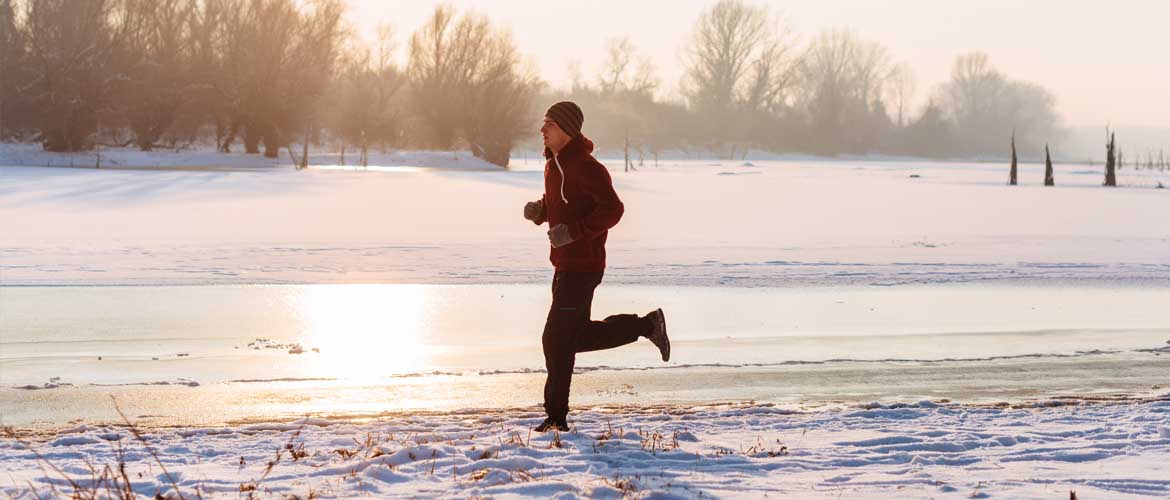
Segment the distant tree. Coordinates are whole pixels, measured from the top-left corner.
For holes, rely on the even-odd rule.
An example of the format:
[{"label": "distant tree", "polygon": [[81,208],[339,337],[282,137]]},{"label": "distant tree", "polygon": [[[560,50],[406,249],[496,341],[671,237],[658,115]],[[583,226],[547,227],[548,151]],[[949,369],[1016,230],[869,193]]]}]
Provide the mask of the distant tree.
[{"label": "distant tree", "polygon": [[194,15],[197,4],[192,0],[128,1],[126,14],[133,22],[127,31],[123,65],[128,81],[118,99],[117,105],[134,136],[133,140],[141,150],[149,152],[178,119],[183,109],[194,95],[190,90],[193,83],[189,18]]},{"label": "distant tree", "polygon": [[538,116],[532,111],[532,102],[543,85],[532,70],[521,66],[512,40],[505,32],[498,32],[481,53],[484,66],[483,70],[470,85],[464,97],[466,116],[461,125],[464,135],[473,154],[493,164],[503,167],[509,166],[511,152],[518,138],[536,122]]},{"label": "distant tree", "polygon": [[1104,186],[1116,186],[1116,169],[1115,146],[1115,133],[1108,133],[1106,146],[1107,150],[1106,158]]},{"label": "distant tree", "polygon": [[904,118],[908,111],[909,102],[913,98],[916,88],[916,83],[913,70],[907,63],[901,63],[891,68],[887,79],[888,83],[884,88],[886,93],[885,100],[891,103],[896,114],[895,123],[899,129],[904,127],[906,123]]},{"label": "distant tree", "polygon": [[882,129],[892,125],[881,97],[892,67],[890,63],[887,49],[879,44],[863,41],[852,31],[845,29],[834,29],[821,32],[811,43],[801,60],[801,106],[808,115],[810,130],[816,141],[813,147],[815,152],[829,154],[848,152],[861,153],[874,146],[884,134]]},{"label": "distant tree", "polygon": [[457,138],[461,120],[465,118],[464,99],[468,87],[484,70],[483,58],[478,57],[481,50],[491,43],[492,31],[488,19],[482,15],[468,14],[457,20],[455,9],[448,5],[439,5],[422,27],[410,39],[408,73],[410,80],[415,114],[424,128],[426,145],[442,149],[452,149]]},{"label": "distant tree", "polygon": [[18,24],[16,11],[11,0],[0,0],[0,68],[4,68],[0,73],[0,140],[15,136],[32,125],[31,118],[33,114],[28,102],[27,92],[20,91],[28,82],[25,35],[23,27]]},{"label": "distant tree", "polygon": [[580,59],[575,58],[571,58],[566,65],[570,80],[570,92],[575,93],[588,87],[584,77]]},{"label": "distant tree", "polygon": [[703,135],[711,139],[715,148],[730,145],[732,157],[736,149],[749,147],[740,140],[744,131],[758,126],[754,118],[762,113],[777,113],[785,104],[796,80],[797,70],[796,38],[785,20],[771,15],[767,8],[750,5],[741,0],[721,0],[702,13],[685,48],[685,72],[682,84],[682,92],[692,112],[702,117]]},{"label": "distant tree", "polygon": [[26,5],[27,64],[25,68],[29,73],[29,96],[37,110],[37,123],[43,147],[48,151],[71,152],[91,148],[94,142],[94,134],[103,118],[110,119],[114,97],[126,79],[116,71],[117,56],[125,40],[126,17],[116,12],[118,5],[113,0],[28,0]]},{"label": "distant tree", "polygon": [[629,152],[632,148],[642,155],[649,146],[654,127],[662,126],[661,115],[656,111],[654,93],[659,84],[653,63],[634,46],[626,36],[608,41],[607,58],[599,69],[595,87],[583,86],[576,88],[570,98],[584,101],[589,108],[590,136],[596,142],[603,144],[620,144],[627,159],[625,170],[629,171]]},{"label": "distant tree", "polygon": [[435,9],[428,21],[411,36],[407,71],[414,116],[421,128],[421,143],[429,147],[452,149],[460,138],[465,140],[475,156],[501,166],[507,166],[512,146],[525,127],[535,120],[532,104],[541,83],[530,68],[522,64],[514,42],[507,31],[493,26],[485,16],[468,12],[459,17],[453,7],[442,5]]},{"label": "distant tree", "polygon": [[905,148],[905,152],[914,155],[929,157],[944,157],[953,153],[955,149],[956,137],[953,122],[947,120],[941,107],[932,99],[927,104],[919,117],[908,125],[903,133]]},{"label": "distant tree", "polygon": [[208,0],[206,6],[217,5],[225,10],[218,18],[219,71],[215,85],[223,115],[219,122],[229,124],[223,144],[227,147],[242,130],[246,153],[258,153],[260,144],[265,144],[264,156],[275,158],[281,147],[288,145],[293,138],[308,136],[315,122],[319,120],[318,105],[324,95],[327,84],[332,80],[342,37],[341,15],[344,7],[338,0],[313,0],[305,2],[290,0],[271,0],[223,1]]},{"label": "distant tree", "polygon": [[1044,186],[1054,186],[1054,176],[1052,163],[1048,145],[1045,145],[1045,152],[1046,156],[1045,163],[1045,175]]},{"label": "distant tree", "polygon": [[1055,100],[1050,91],[1036,84],[1009,80],[993,66],[985,53],[977,52],[958,56],[952,68],[951,79],[940,87],[941,102],[949,117],[955,123],[957,135],[962,138],[962,146],[956,153],[967,155],[998,151],[1004,123],[1012,124],[1017,131],[1017,140],[1025,150],[1037,148],[1044,138],[1051,135],[1059,120],[1055,110]]},{"label": "distant tree", "polygon": [[1011,141],[1011,162],[1009,178],[1009,185],[1014,186],[1018,184],[1017,179],[1017,155],[1015,143],[1015,134],[1013,130]]},{"label": "distant tree", "polygon": [[329,127],[345,146],[352,145],[358,147],[363,159],[368,158],[368,149],[371,144],[395,144],[402,128],[403,102],[399,98],[407,78],[392,59],[394,45],[392,30],[385,26],[380,28],[372,48],[360,44],[350,48],[341,60],[337,77],[331,85],[328,119]]},{"label": "distant tree", "polygon": [[637,49],[628,37],[611,39],[607,43],[607,56],[598,74],[598,90],[605,94],[613,94],[626,92],[637,93],[652,93],[658,86],[658,80],[655,74],[655,67],[651,59],[647,56],[640,55]]},{"label": "distant tree", "polygon": [[998,115],[1001,108],[999,104],[1007,84],[1004,76],[992,66],[987,55],[977,52],[958,56],[953,66],[950,81],[942,87],[943,103],[957,127],[957,132],[967,146],[964,154],[976,153],[984,149],[990,132],[1011,121]]}]

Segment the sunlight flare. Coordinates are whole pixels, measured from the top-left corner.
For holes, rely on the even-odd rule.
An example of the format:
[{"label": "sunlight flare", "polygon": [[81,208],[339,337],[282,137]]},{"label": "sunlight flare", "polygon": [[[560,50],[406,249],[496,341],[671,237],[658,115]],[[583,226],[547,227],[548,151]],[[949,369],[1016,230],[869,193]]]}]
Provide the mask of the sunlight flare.
[{"label": "sunlight flare", "polygon": [[320,360],[326,372],[343,379],[374,379],[395,374],[411,373],[425,365],[424,335],[426,296],[426,288],[415,285],[322,285],[307,287],[299,299],[305,327],[303,337],[306,348],[320,348]]}]

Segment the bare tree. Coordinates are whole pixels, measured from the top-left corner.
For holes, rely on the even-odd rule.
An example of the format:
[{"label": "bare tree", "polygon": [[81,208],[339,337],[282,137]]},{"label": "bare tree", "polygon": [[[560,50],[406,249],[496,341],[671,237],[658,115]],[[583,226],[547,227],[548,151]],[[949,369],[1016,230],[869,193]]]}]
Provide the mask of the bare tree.
[{"label": "bare tree", "polygon": [[[309,144],[324,120],[320,107],[326,94],[328,86],[334,77],[338,55],[343,38],[342,19],[344,7],[340,0],[315,0],[308,3],[309,9],[300,8],[294,45],[286,56],[289,62],[288,77],[282,81],[278,121],[274,124],[266,141],[266,150],[270,142],[280,145],[288,143],[296,129],[302,132],[304,151],[301,164],[306,164]],[[266,155],[273,156],[267,150]]]},{"label": "bare tree", "polygon": [[720,110],[728,110],[735,104],[738,88],[746,78],[756,54],[769,38],[767,8],[751,6],[739,0],[721,0],[702,14],[696,25],[690,45],[687,50],[687,67],[684,82],[684,92],[693,107]]},{"label": "bare tree", "polygon": [[307,2],[288,0],[217,0],[224,11],[219,18],[219,58],[220,76],[216,83],[218,98],[224,108],[218,122],[228,130],[222,144],[227,147],[242,130],[247,153],[258,153],[261,141],[265,147],[265,156],[275,158],[281,148],[297,135],[308,136],[319,119],[317,106],[332,78],[342,35],[341,24],[342,4],[336,0],[314,0]]},{"label": "bare tree", "polygon": [[28,125],[30,115],[23,89],[28,83],[27,79],[26,42],[22,27],[18,25],[16,11],[11,0],[0,0],[0,68],[4,68],[0,73],[0,140],[10,137]]},{"label": "bare tree", "polygon": [[798,73],[797,59],[795,55],[795,44],[791,37],[786,35],[768,40],[752,63],[749,77],[743,88],[740,103],[741,109],[751,112],[776,112],[780,106],[786,104],[789,92],[793,89]]},{"label": "bare tree", "polygon": [[863,41],[848,29],[828,29],[817,35],[807,49],[801,63],[802,107],[809,117],[812,133],[816,140],[813,146],[818,152],[833,154],[844,152],[860,152],[877,140],[875,119],[889,122],[880,98],[891,69],[887,49],[875,43]]},{"label": "bare tree", "polygon": [[536,121],[531,106],[535,95],[543,85],[530,67],[522,67],[511,37],[502,31],[493,34],[481,53],[483,70],[471,84],[465,97],[467,115],[462,124],[465,137],[474,155],[499,166],[507,167],[510,160],[510,153],[517,138]]},{"label": "bare tree", "polygon": [[759,117],[772,113],[785,102],[792,87],[796,68],[796,39],[784,18],[773,17],[766,7],[749,5],[742,0],[721,0],[702,14],[696,24],[685,52],[686,68],[681,90],[692,110],[702,116],[707,129],[703,133],[721,143],[731,143],[731,156],[735,154],[736,142],[742,142],[745,130],[757,128]]},{"label": "bare tree", "polygon": [[889,73],[888,83],[885,87],[886,95],[885,99],[891,103],[896,114],[895,124],[900,128],[905,127],[905,117],[908,111],[909,102],[913,97],[916,90],[916,82],[913,70],[907,63],[903,62],[894,66]]},{"label": "bare tree", "polygon": [[487,17],[468,12],[457,20],[454,8],[439,5],[425,25],[411,37],[408,72],[415,114],[426,130],[425,144],[444,149],[452,149],[461,133],[474,154],[500,166],[507,166],[515,139],[533,120],[532,101],[541,84],[531,69],[523,67],[510,34],[492,26]]},{"label": "bare tree", "polygon": [[411,85],[415,113],[427,130],[426,145],[451,150],[457,138],[460,122],[467,112],[463,107],[469,84],[485,72],[485,64],[479,53],[490,43],[492,31],[486,17],[475,14],[467,14],[457,21],[454,7],[439,5],[424,26],[414,33],[410,40],[408,73]]},{"label": "bare tree", "polygon": [[612,39],[607,42],[607,58],[598,74],[598,87],[603,92],[615,92],[624,86],[627,69],[633,65],[634,49],[628,36],[622,38]]},{"label": "bare tree", "polygon": [[1004,123],[1010,123],[1020,131],[1022,141],[1027,149],[1036,149],[1043,140],[1057,131],[1060,125],[1060,118],[1055,109],[1055,96],[1047,89],[1035,83],[1009,80],[998,104],[998,124],[989,125],[987,131],[975,131],[973,139],[978,140],[981,136],[991,134],[1004,128]]},{"label": "bare tree", "polygon": [[958,135],[963,138],[964,154],[994,151],[1005,125],[1013,126],[1017,130],[1019,142],[1025,150],[1038,148],[1056,127],[1059,120],[1055,111],[1055,99],[1047,89],[1033,83],[1010,81],[992,66],[986,54],[977,52],[958,56],[953,67],[950,81],[940,87],[943,104],[956,125]]},{"label": "bare tree", "polygon": [[371,49],[361,44],[350,48],[340,64],[340,71],[332,87],[332,95],[330,101],[330,126],[345,145],[356,145],[362,154],[362,158],[368,160],[368,148],[371,143],[381,144],[396,143],[401,126],[403,104],[399,98],[407,78],[392,59],[394,45],[392,31],[387,25],[379,28],[377,37]]},{"label": "bare tree", "polygon": [[132,21],[132,28],[127,31],[126,56],[130,58],[127,84],[119,105],[134,136],[134,141],[141,150],[150,151],[177,120],[182,109],[193,95],[189,90],[192,83],[191,37],[189,19],[198,7],[194,0],[132,0],[127,3],[126,17]]},{"label": "bare tree", "polygon": [[575,93],[589,87],[585,81],[580,60],[576,58],[570,58],[566,66],[566,70],[568,71],[570,82],[570,92]]},{"label": "bare tree", "polygon": [[612,94],[622,92],[631,92],[635,93],[652,92],[658,85],[658,81],[655,75],[655,68],[651,58],[640,55],[628,36],[609,40],[607,44],[607,57],[598,74],[598,88],[600,92]]},{"label": "bare tree", "polygon": [[30,72],[29,96],[38,110],[41,138],[44,148],[51,151],[76,151],[91,147],[101,119],[112,115],[112,102],[117,89],[124,84],[124,78],[115,68],[114,63],[125,37],[126,23],[118,24],[126,17],[115,15],[121,5],[113,0],[27,0],[26,28],[28,52],[26,69]]}]

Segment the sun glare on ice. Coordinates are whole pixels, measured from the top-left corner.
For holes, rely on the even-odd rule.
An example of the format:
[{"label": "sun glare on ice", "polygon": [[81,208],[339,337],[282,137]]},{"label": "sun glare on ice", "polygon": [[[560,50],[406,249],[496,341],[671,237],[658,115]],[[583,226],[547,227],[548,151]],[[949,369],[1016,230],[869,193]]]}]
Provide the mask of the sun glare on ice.
[{"label": "sun glare on ice", "polygon": [[322,371],[340,379],[372,381],[389,375],[415,372],[424,367],[425,350],[423,344],[425,320],[426,290],[422,287],[411,285],[321,285],[307,288],[300,297],[300,309],[304,317],[305,330],[303,337],[306,349],[318,348]]}]

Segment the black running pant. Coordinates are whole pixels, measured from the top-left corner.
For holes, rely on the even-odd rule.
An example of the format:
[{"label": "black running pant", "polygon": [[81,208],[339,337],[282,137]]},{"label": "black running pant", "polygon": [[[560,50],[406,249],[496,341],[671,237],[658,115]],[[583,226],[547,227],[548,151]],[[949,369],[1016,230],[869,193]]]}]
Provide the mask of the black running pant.
[{"label": "black running pant", "polygon": [[602,282],[603,272],[572,272],[556,271],[552,283],[552,303],[542,336],[542,341],[547,371],[547,377],[544,392],[544,406],[549,417],[562,419],[567,415],[570,387],[577,353],[610,349],[632,343],[649,333],[651,325],[649,320],[633,314],[612,315],[601,321],[591,321],[591,304],[595,288]]}]

